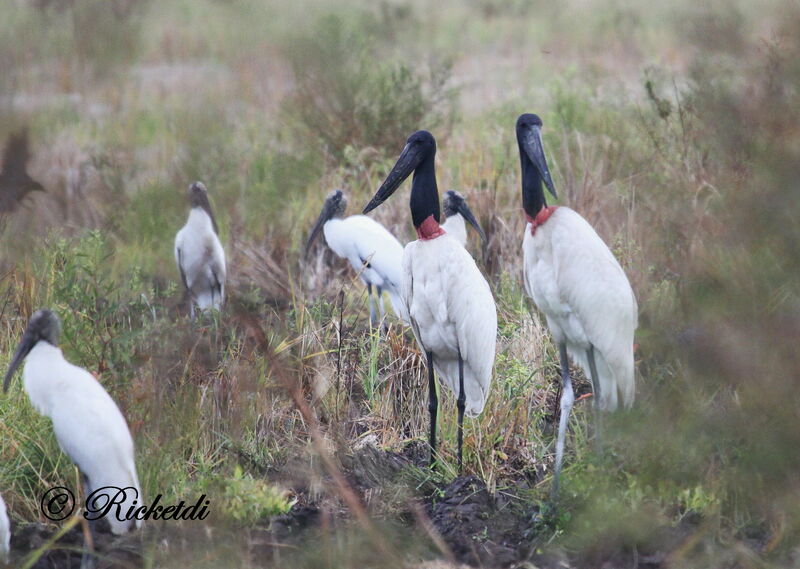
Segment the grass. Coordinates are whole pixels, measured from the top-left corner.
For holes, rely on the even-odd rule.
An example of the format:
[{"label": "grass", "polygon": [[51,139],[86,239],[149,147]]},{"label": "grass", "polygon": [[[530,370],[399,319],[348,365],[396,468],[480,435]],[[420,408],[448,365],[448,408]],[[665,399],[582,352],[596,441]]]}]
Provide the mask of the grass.
[{"label": "grass", "polygon": [[[497,491],[526,484],[526,507],[539,509],[549,492],[558,356],[543,323],[521,288],[519,172],[512,127],[519,112],[536,112],[543,116],[545,144],[561,200],[590,220],[624,266],[640,301],[637,405],[608,420],[608,455],[598,458],[589,445],[590,408],[579,403],[570,435],[561,509],[537,529],[537,548],[560,548],[585,565],[656,542],[663,528],[686,528],[686,542],[670,551],[672,565],[691,566],[788,566],[798,537],[797,406],[790,396],[797,369],[797,205],[798,148],[796,7],[787,1],[722,3],[705,9],[685,2],[648,8],[627,2],[578,2],[552,6],[533,1],[425,4],[343,2],[335,9],[305,0],[288,5],[176,1],[133,3],[121,13],[93,1],[14,3],[0,27],[0,133],[31,126],[32,175],[49,189],[4,222],[0,260],[0,363],[6,364],[33,309],[49,305],[63,317],[65,356],[96,374],[123,410],[136,440],[139,473],[146,495],[177,499],[206,492],[214,499],[209,528],[232,537],[230,549],[208,545],[192,526],[176,526],[198,549],[175,562],[212,566],[221,557],[248,567],[264,564],[251,546],[271,517],[292,507],[298,489],[351,519],[361,519],[329,469],[367,440],[393,452],[407,452],[427,437],[426,370],[411,334],[395,323],[385,340],[368,332],[367,297],[349,267],[321,247],[306,261],[301,249],[324,195],[335,186],[347,190],[352,214],[367,202],[413,129],[429,128],[438,136],[438,185],[463,191],[490,239],[480,264],[497,299],[499,332],[494,381],[485,412],[465,427],[465,466]],[[368,508],[376,534],[339,526],[319,538],[320,550],[295,557],[298,563],[364,567],[389,550],[406,564],[441,556],[429,535],[405,528],[390,540],[385,530],[411,496],[430,495],[455,476],[456,404],[445,391],[440,412],[440,470],[407,473]],[[35,414],[18,382],[0,402],[0,487],[15,522],[39,521],[38,499],[52,485],[78,486],[76,470],[58,449],[49,422]],[[197,178],[208,185],[229,261],[229,301],[218,321],[195,327],[185,320],[171,242],[185,217],[185,187]],[[400,195],[374,213],[402,242],[412,238],[406,199]],[[166,566],[163,552],[152,546],[146,563]]]}]

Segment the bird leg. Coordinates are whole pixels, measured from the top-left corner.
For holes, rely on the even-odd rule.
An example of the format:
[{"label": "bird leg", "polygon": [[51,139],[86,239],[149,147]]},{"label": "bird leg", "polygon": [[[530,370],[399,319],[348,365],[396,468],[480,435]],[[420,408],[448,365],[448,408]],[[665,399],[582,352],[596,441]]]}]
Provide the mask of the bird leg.
[{"label": "bird leg", "polygon": [[[81,569],[95,569],[96,565],[95,545],[96,537],[95,528],[96,520],[92,519],[88,520],[89,534],[84,541],[84,549],[81,561]],[[83,479],[84,487],[84,501],[90,496],[90,489],[87,477],[84,475]]]},{"label": "bird leg", "polygon": [[370,322],[372,328],[376,328],[378,323],[377,321],[377,317],[372,291],[372,287],[371,283],[368,283],[367,286],[369,300],[370,316]]},{"label": "bird leg", "polygon": [[429,438],[430,456],[430,466],[432,467],[435,461],[436,441],[436,426],[438,407],[438,398],[437,398],[433,364],[433,356],[432,352],[427,352],[427,360],[429,387],[429,403],[428,408],[430,416],[430,434]]},{"label": "bird leg", "polygon": [[556,446],[556,457],[552,495],[552,500],[554,501],[558,498],[559,480],[560,472],[562,467],[566,432],[569,417],[574,401],[574,394],[571,379],[569,373],[569,366],[566,343],[562,342],[559,347],[560,352],[563,389],[560,402],[561,410]]},{"label": "bird leg", "polygon": [[380,320],[382,324],[382,328],[384,332],[388,332],[388,326],[386,322],[385,314],[385,310],[383,298],[382,293],[382,287],[376,285],[377,300],[380,312]]},{"label": "bird leg", "polygon": [[595,452],[601,452],[602,418],[600,410],[601,392],[600,380],[597,371],[594,353],[594,346],[590,344],[587,354],[589,363],[594,397],[593,405],[595,424]]},{"label": "bird leg", "polygon": [[190,294],[189,296],[190,312],[190,317],[191,321],[195,321],[195,304],[194,300]]},{"label": "bird leg", "polygon": [[463,435],[463,421],[466,397],[464,387],[463,359],[461,358],[460,349],[459,351],[458,359],[459,369],[459,393],[457,401],[458,419],[458,431],[457,435],[458,445],[458,470],[460,475],[462,471],[462,457]]}]

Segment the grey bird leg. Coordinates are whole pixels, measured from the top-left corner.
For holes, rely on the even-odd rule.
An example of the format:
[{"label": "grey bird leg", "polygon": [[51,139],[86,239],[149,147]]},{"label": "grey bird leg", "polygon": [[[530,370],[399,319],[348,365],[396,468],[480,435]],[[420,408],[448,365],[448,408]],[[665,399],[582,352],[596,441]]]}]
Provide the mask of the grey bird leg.
[{"label": "grey bird leg", "polygon": [[370,319],[371,327],[373,328],[377,327],[378,322],[377,321],[377,317],[372,291],[372,284],[368,282],[367,286],[369,301],[370,315]]},{"label": "grey bird leg", "polygon": [[562,342],[559,347],[560,352],[563,389],[560,402],[561,408],[561,413],[556,445],[556,457],[553,487],[551,497],[554,502],[557,500],[559,487],[559,478],[562,467],[566,432],[569,417],[574,401],[574,394],[571,379],[569,375],[569,366],[566,343]]},{"label": "grey bird leg", "polygon": [[594,346],[590,344],[587,354],[589,363],[593,390],[593,405],[595,424],[595,451],[600,453],[602,445],[602,418],[600,410],[601,390],[599,376],[597,372],[596,364],[594,354]]},{"label": "grey bird leg", "polygon": [[429,438],[430,456],[430,466],[432,467],[435,462],[436,440],[436,426],[438,407],[438,398],[437,398],[433,364],[433,356],[432,352],[427,352],[427,359],[429,386],[429,403],[428,408],[430,416],[430,434]]},{"label": "grey bird leg", "polygon": [[195,304],[194,299],[190,293],[189,297],[190,309],[190,318],[193,322],[195,319]]},{"label": "grey bird leg", "polygon": [[459,395],[457,400],[458,420],[458,431],[457,435],[458,443],[458,471],[460,476],[462,469],[463,424],[466,397],[464,387],[463,359],[461,357],[459,349],[458,364],[459,362]]},{"label": "grey bird leg", "polygon": [[386,321],[384,303],[382,293],[383,292],[382,287],[376,286],[377,295],[377,299],[380,312],[380,320],[382,324],[382,328],[384,332],[388,332],[388,325]]},{"label": "grey bird leg", "polygon": [[[84,541],[84,549],[81,561],[81,569],[95,569],[97,558],[96,560],[95,549],[96,535],[95,528],[96,520],[88,520],[90,539],[91,543],[87,543],[87,540]],[[84,474],[83,480],[84,484],[84,499],[88,498],[90,494],[90,490],[88,480]]]}]

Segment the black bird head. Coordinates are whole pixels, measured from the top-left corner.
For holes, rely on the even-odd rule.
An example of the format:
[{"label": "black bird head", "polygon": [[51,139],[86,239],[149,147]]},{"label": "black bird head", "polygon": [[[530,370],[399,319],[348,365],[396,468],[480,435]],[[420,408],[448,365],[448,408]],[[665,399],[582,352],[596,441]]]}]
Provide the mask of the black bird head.
[{"label": "black bird head", "polygon": [[[363,211],[365,214],[373,210],[390,197],[401,184],[411,173],[415,172],[411,201],[412,215],[415,227],[419,226],[425,218],[431,215],[439,222],[440,214],[434,167],[434,161],[436,150],[436,141],[431,133],[421,129],[410,136],[394,167]],[[424,168],[424,172],[419,171]]]},{"label": "black bird head", "polygon": [[341,190],[337,189],[330,192],[326,198],[317,220],[314,225],[307,241],[304,254],[307,255],[313,242],[324,226],[326,222],[334,218],[341,218],[346,210],[347,204],[347,199]]},{"label": "black bird head", "polygon": [[16,350],[4,379],[3,390],[7,391],[13,376],[18,368],[36,344],[40,341],[45,341],[57,347],[61,329],[61,324],[59,318],[51,311],[47,309],[40,309],[35,312],[30,319],[28,325]]},{"label": "black bird head", "polygon": [[218,229],[208,196],[208,190],[202,182],[196,181],[189,186],[188,195],[191,208],[201,208],[207,213],[211,220],[214,232],[218,234]]},{"label": "black bird head", "polygon": [[530,192],[541,192],[540,200],[544,203],[544,196],[541,187],[542,180],[554,197],[558,198],[544,153],[541,135],[542,122],[538,115],[532,114],[523,114],[518,119],[516,125],[516,132],[520,153],[520,157],[523,174],[523,201],[531,198]]},{"label": "black bird head", "polygon": [[450,190],[445,193],[443,200],[443,208],[446,219],[453,215],[460,214],[478,233],[485,244],[486,236],[463,197],[458,191]]}]

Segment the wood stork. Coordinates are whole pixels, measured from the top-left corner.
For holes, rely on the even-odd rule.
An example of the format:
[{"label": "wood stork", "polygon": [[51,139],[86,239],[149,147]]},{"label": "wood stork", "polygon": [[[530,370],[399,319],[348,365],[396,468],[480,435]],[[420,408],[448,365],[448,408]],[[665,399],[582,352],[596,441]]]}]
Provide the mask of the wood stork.
[{"label": "wood stork", "polygon": [[469,223],[478,233],[484,246],[486,241],[486,236],[463,197],[460,193],[454,190],[450,190],[445,192],[442,204],[445,217],[445,221],[441,226],[444,231],[461,243],[462,246],[466,246],[467,239],[466,226],[465,221]]},{"label": "wood stork", "polygon": [[210,204],[206,187],[200,182],[195,182],[190,186],[188,194],[190,205],[189,217],[183,228],[177,233],[175,241],[175,256],[183,284],[190,296],[190,313],[193,319],[195,315],[195,304],[203,311],[212,308],[218,310],[223,302],[226,276],[225,254],[218,236],[218,230]]},{"label": "wood stork", "polygon": [[[116,404],[99,382],[87,371],[68,362],[57,345],[61,328],[59,318],[50,310],[42,309],[33,313],[5,376],[3,390],[7,391],[14,373],[27,357],[23,373],[24,387],[33,406],[41,414],[51,419],[59,445],[81,472],[87,497],[97,490],[98,505],[114,498],[119,505],[119,511],[105,516],[114,534],[122,534],[141,526],[141,521],[123,519],[130,508],[143,503],[134,458],[134,446],[126,421]],[[123,496],[117,496],[117,491],[102,492],[105,487],[128,489]],[[83,565],[91,565],[90,557],[86,553]],[[90,522],[90,530],[94,533],[95,520]]]},{"label": "wood stork", "polygon": [[563,388],[560,419],[556,445],[556,458],[553,494],[557,495],[560,470],[562,465],[566,428],[574,397],[568,366],[568,356],[578,363],[592,382],[595,410],[613,411],[620,402],[629,408],[635,397],[633,343],[637,320],[637,302],[626,275],[609,249],[586,220],[569,207],[547,206],[542,182],[557,197],[543,149],[541,136],[542,120],[535,114],[522,114],[517,121],[516,130],[522,173],[522,200],[527,222],[523,243],[525,287],[536,305],[545,315],[549,329],[559,347]]},{"label": "wood stork", "polygon": [[334,190],[327,196],[318,218],[309,236],[305,250],[306,255],[318,234],[323,231],[328,246],[341,258],[347,259],[367,287],[369,300],[371,325],[377,327],[378,319],[372,293],[372,286],[376,290],[381,322],[384,317],[384,310],[382,292],[386,290],[395,313],[407,323],[408,317],[401,297],[402,265],[403,248],[399,241],[380,223],[364,215],[355,215],[343,218],[348,202],[341,190]]},{"label": "wood stork", "polygon": [[470,255],[460,243],[441,228],[439,199],[434,166],[436,141],[428,131],[418,131],[410,136],[396,164],[363,212],[370,212],[386,200],[410,174],[414,172],[410,202],[411,214],[419,239],[406,245],[403,256],[403,297],[409,312],[411,325],[418,343],[426,355],[429,381],[430,445],[432,464],[435,456],[438,403],[434,374],[435,368],[444,384],[457,394],[458,422],[458,462],[460,471],[462,465],[463,415],[474,417],[482,413],[489,390],[495,353],[497,324],[496,307],[488,284]]},{"label": "wood stork", "polygon": [[5,503],[1,495],[0,498],[0,563],[9,564],[10,546],[10,523],[7,512]]}]

